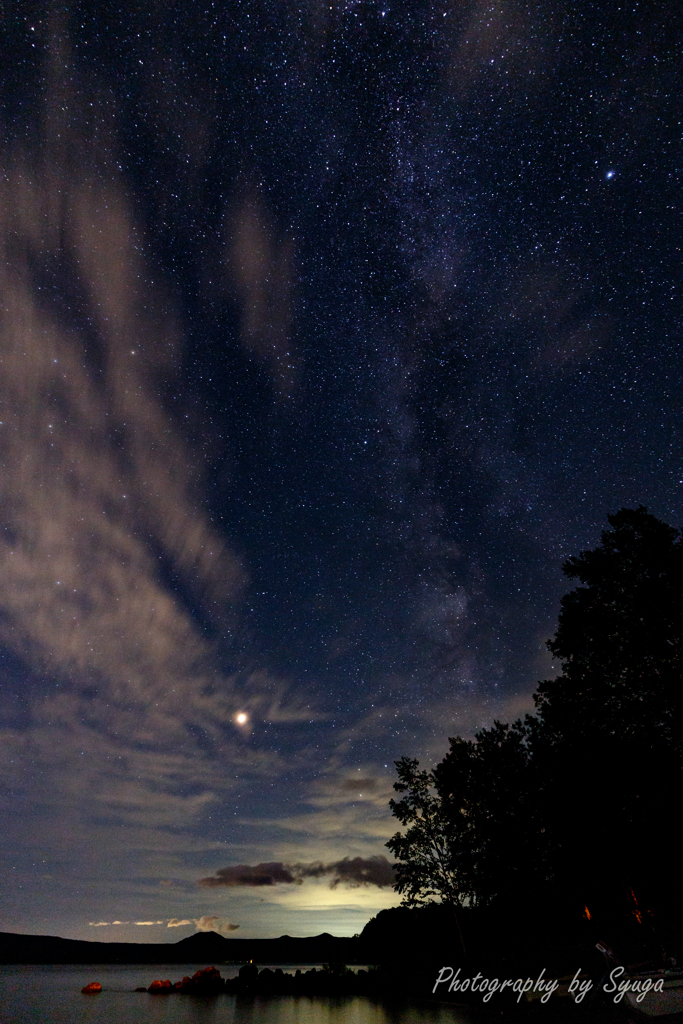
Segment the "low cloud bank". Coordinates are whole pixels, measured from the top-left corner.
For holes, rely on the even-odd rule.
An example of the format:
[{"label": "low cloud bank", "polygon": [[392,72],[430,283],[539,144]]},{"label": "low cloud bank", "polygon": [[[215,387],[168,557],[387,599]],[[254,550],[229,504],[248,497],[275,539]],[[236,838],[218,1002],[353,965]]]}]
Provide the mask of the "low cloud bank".
[{"label": "low cloud bank", "polygon": [[205,915],[197,919],[183,919],[173,918],[169,920],[143,921],[137,921],[131,922],[118,920],[111,922],[98,921],[88,922],[91,927],[109,927],[115,925],[122,925],[133,924],[137,926],[145,926],[164,925],[168,928],[194,925],[198,931],[213,931],[224,934],[237,930],[240,926],[231,922],[226,918],[215,915]]},{"label": "low cloud bank", "polygon": [[198,884],[207,887],[225,886],[230,887],[255,887],[270,886],[280,883],[288,884],[295,883],[299,880],[293,873],[293,868],[280,862],[268,862],[255,865],[235,865],[220,869],[216,872],[216,876],[200,879]]},{"label": "low cloud bank", "polygon": [[260,887],[281,884],[302,884],[304,879],[331,876],[329,886],[334,889],[340,884],[355,887],[373,885],[378,887],[393,886],[395,881],[394,866],[382,854],[366,858],[361,857],[347,858],[326,864],[320,861],[303,864],[285,864],[281,862],[270,862],[253,865],[234,865],[219,869],[214,876],[199,879],[198,885],[208,887]]}]

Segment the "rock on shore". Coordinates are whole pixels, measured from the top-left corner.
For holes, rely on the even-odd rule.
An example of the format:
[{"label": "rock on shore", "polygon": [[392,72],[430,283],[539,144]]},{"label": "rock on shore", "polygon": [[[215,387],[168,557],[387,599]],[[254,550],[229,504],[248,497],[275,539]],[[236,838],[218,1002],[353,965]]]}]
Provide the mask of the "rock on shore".
[{"label": "rock on shore", "polygon": [[250,963],[241,966],[238,977],[231,979],[223,979],[216,967],[210,966],[196,972],[191,978],[187,976],[173,983],[169,980],[156,980],[146,989],[136,989],[153,994],[170,994],[174,993],[207,995],[223,993],[246,994],[358,994],[367,993],[374,989],[374,974],[361,970],[356,973],[341,964],[326,964],[320,969],[313,968],[304,972],[297,970],[295,975],[285,973],[280,967],[274,970],[267,968],[259,971],[257,964]]}]

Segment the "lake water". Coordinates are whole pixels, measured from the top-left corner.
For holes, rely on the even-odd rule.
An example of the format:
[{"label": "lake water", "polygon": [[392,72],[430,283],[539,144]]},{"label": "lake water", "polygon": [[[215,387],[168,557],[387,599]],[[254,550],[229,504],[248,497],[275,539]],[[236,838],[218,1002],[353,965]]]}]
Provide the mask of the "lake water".
[{"label": "lake water", "polygon": [[[198,970],[207,964],[150,965],[76,965],[32,966],[0,965],[0,1024],[472,1024],[474,1019],[464,1010],[441,1004],[422,1004],[376,1001],[362,996],[328,997],[279,996],[243,998],[225,994],[207,997],[174,994],[169,996],[135,993],[135,987],[149,985],[154,978],[177,980]],[[103,990],[99,995],[81,995],[81,989],[91,981],[99,981]],[[236,976],[239,966],[217,965],[223,978]],[[298,965],[280,965],[286,970],[294,970]]]}]

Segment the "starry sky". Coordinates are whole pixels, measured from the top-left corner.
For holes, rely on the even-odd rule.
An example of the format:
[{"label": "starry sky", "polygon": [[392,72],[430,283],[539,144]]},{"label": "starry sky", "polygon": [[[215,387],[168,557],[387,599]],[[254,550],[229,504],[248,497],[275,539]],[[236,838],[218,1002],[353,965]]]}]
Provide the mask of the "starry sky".
[{"label": "starry sky", "polygon": [[354,934],[381,908],[396,904],[383,845],[397,827],[389,812],[395,760],[406,753],[432,765],[445,754],[450,736],[530,711],[536,683],[554,672],[547,648],[564,591],[563,558],[597,543],[609,512],[641,504],[676,527],[683,521],[681,435],[680,14],[662,0],[570,3],[562,0],[224,0],[58,3],[5,2],[2,12],[0,231],[0,758],[2,811],[0,929],[104,940],[176,941],[199,928],[243,936]]}]

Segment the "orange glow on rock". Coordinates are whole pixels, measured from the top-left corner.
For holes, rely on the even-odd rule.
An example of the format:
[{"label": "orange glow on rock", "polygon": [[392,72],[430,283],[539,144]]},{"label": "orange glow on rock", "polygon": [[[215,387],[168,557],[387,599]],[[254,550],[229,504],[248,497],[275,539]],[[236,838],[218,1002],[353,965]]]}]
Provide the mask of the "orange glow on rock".
[{"label": "orange glow on rock", "polygon": [[150,993],[168,993],[173,991],[173,986],[170,980],[154,980],[147,990]]}]

